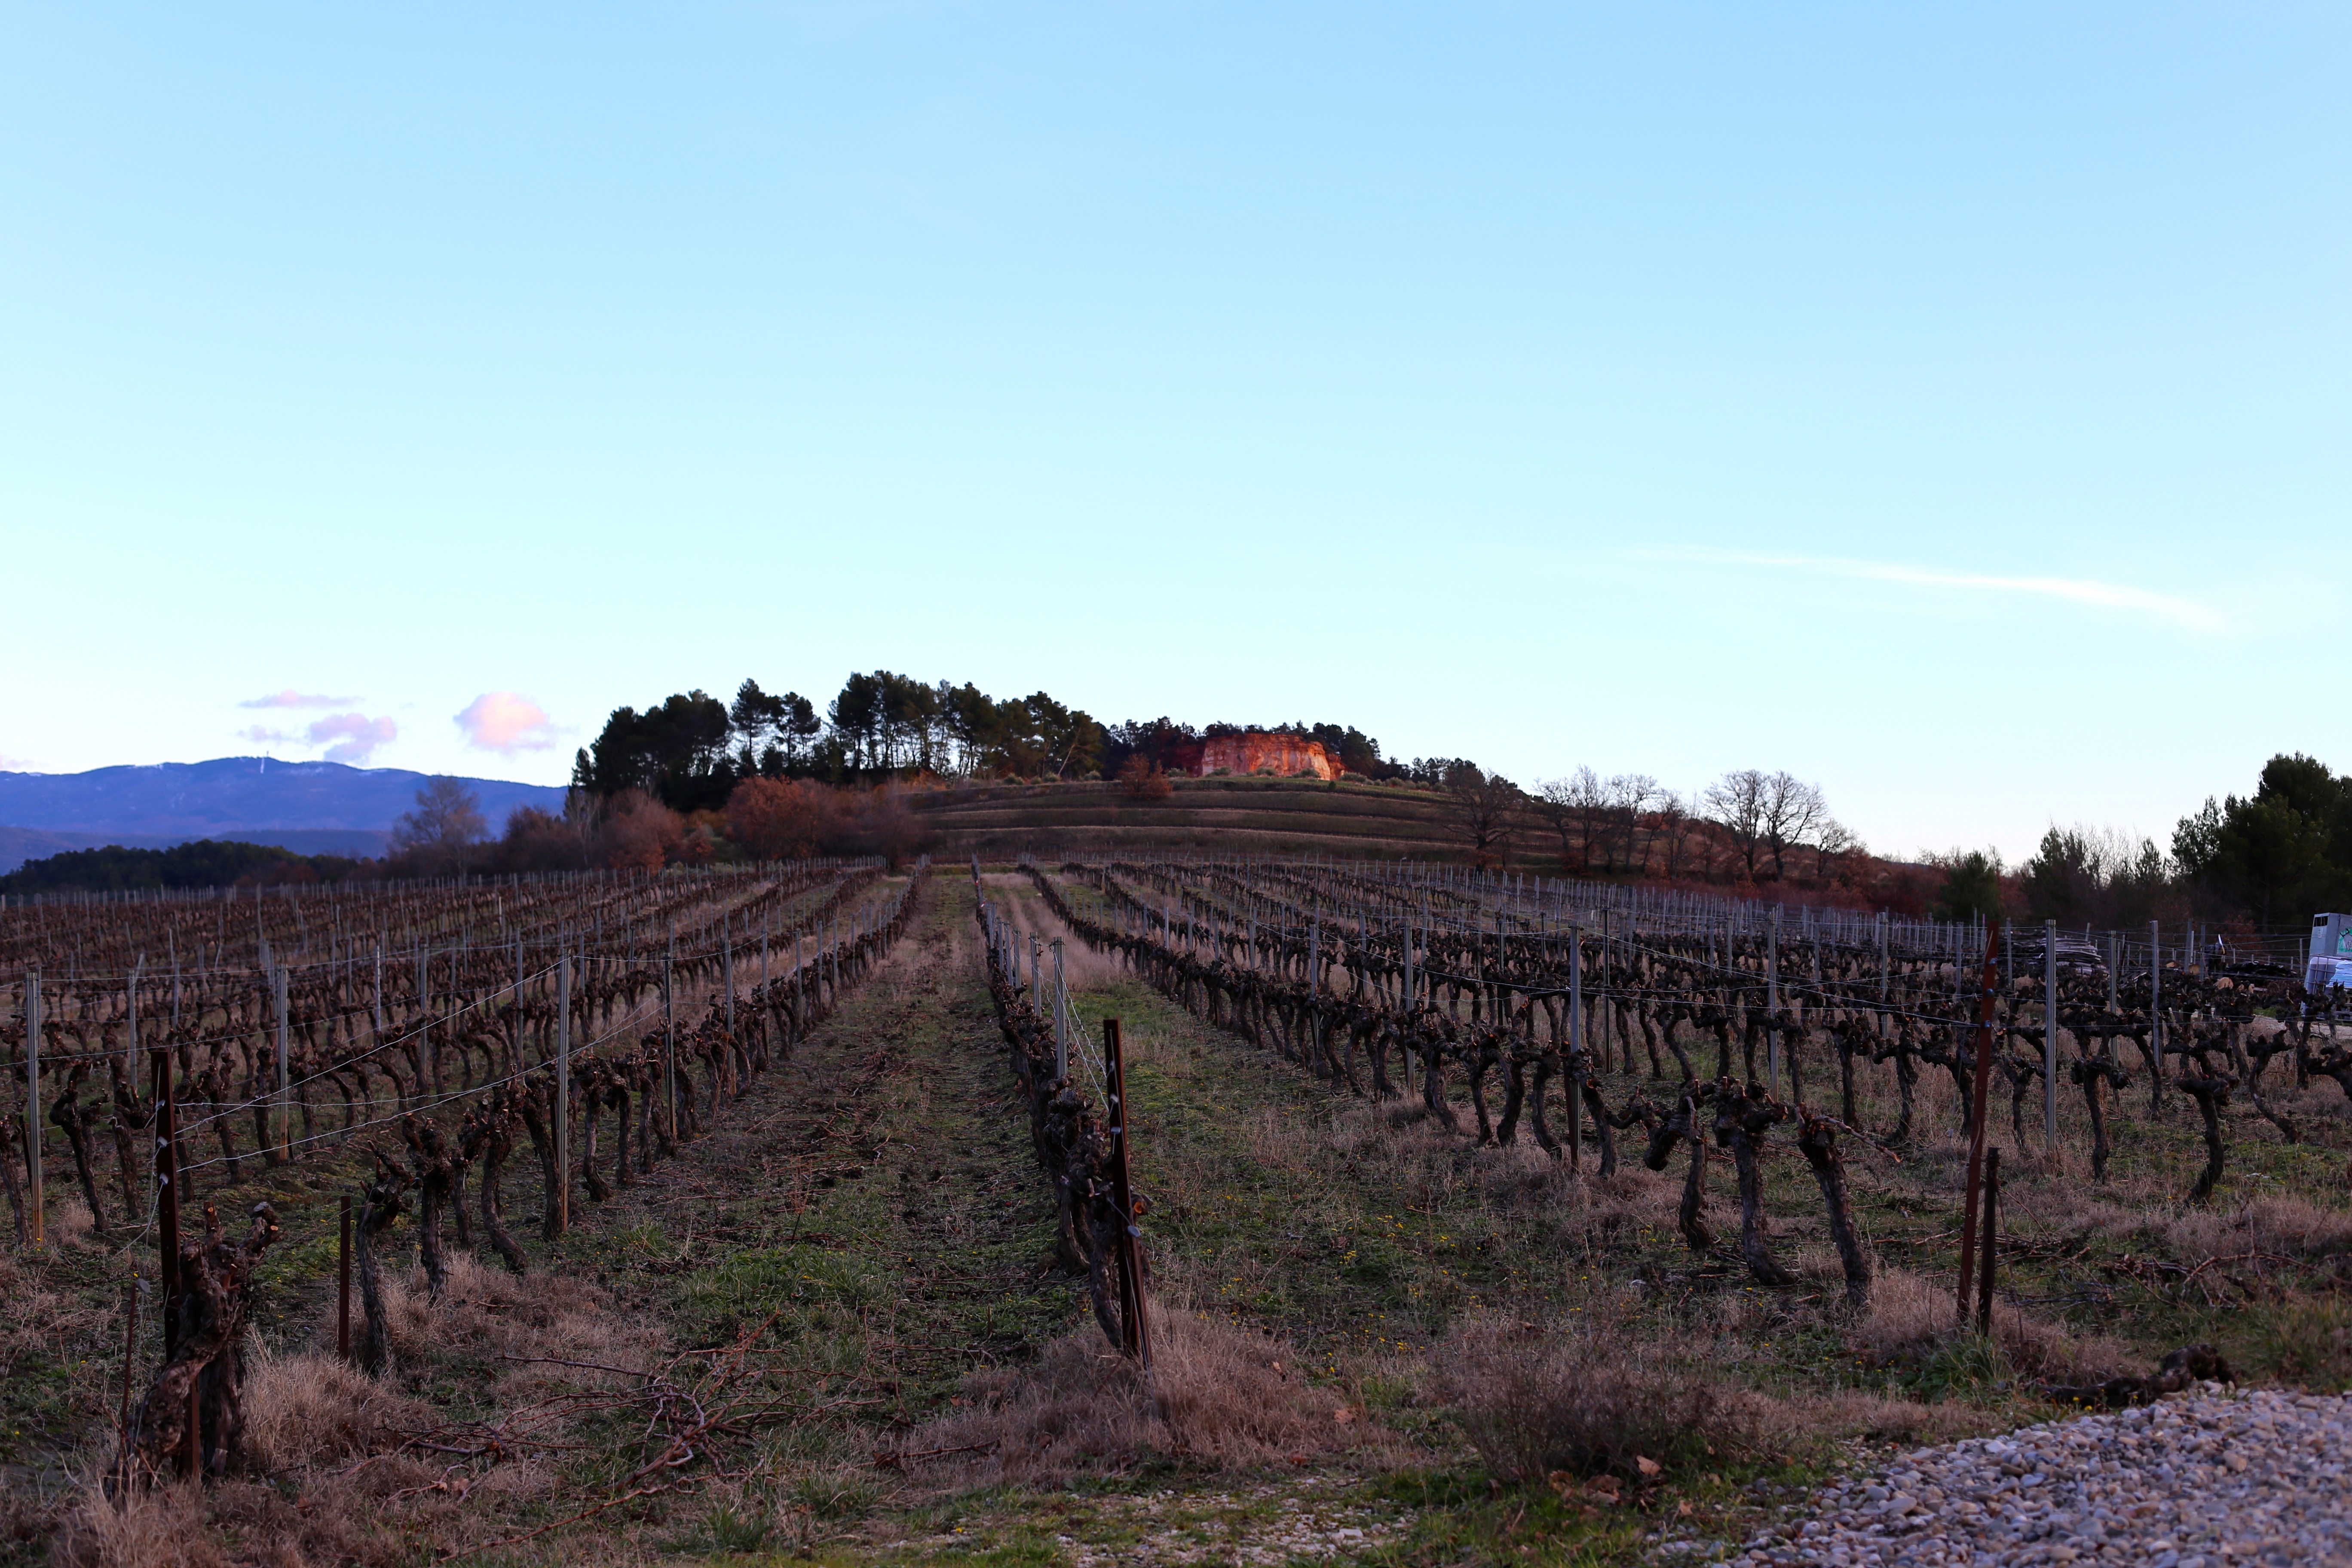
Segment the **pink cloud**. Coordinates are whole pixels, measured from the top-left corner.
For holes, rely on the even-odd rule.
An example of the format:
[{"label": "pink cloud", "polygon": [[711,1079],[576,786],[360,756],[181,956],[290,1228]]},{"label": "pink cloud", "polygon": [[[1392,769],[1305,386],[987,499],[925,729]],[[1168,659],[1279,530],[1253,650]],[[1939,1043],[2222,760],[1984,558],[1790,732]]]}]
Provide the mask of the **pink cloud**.
[{"label": "pink cloud", "polygon": [[309,743],[326,746],[325,760],[359,765],[364,763],[376,749],[395,740],[398,732],[395,721],[389,716],[371,719],[357,711],[328,716],[311,723],[306,732]]},{"label": "pink cloud", "polygon": [[298,738],[291,732],[271,729],[265,726],[254,725],[239,732],[239,738],[257,742],[289,742]]},{"label": "pink cloud", "polygon": [[542,709],[530,699],[513,692],[499,691],[481,694],[454,719],[470,743],[478,748],[509,753],[520,750],[542,751],[554,745],[555,726]]},{"label": "pink cloud", "polygon": [[359,700],[353,697],[314,695],[300,693],[289,688],[276,693],[239,702],[238,706],[248,709],[278,709],[328,708],[354,703]]}]

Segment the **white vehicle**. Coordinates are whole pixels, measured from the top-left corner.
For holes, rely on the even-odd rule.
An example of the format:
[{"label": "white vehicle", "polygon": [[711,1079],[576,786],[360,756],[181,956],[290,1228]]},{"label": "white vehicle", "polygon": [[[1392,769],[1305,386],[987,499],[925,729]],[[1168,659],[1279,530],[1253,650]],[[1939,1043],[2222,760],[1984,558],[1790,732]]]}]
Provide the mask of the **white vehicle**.
[{"label": "white vehicle", "polygon": [[2337,985],[2352,987],[2352,913],[2320,913],[2314,916],[2305,978],[2305,988],[2320,993]]}]

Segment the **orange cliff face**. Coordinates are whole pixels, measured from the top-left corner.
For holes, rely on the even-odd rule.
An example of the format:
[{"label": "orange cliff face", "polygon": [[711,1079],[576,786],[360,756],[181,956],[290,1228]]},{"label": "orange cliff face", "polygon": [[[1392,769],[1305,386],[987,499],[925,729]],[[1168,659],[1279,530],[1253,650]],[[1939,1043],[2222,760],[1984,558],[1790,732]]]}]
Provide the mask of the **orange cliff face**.
[{"label": "orange cliff face", "polygon": [[1285,778],[1305,773],[1324,780],[1335,779],[1342,771],[1319,742],[1289,735],[1254,732],[1210,737],[1203,742],[1201,761],[1192,772],[1199,777],[1221,771],[1245,775],[1265,771]]}]

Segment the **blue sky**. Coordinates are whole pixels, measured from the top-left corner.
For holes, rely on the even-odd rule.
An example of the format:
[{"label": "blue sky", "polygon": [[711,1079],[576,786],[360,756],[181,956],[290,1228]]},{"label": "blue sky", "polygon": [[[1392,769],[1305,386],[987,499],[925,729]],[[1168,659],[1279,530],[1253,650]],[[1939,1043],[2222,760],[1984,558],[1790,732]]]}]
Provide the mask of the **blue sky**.
[{"label": "blue sky", "polygon": [[1052,692],[1100,716],[1357,722],[1398,754],[1471,754],[1529,784],[1586,763],[1689,788],[1740,765],[1796,771],[1881,851],[1990,843],[2021,854],[2052,819],[2154,832],[2286,748],[2352,766],[2326,655],[2346,608],[2352,13],[2310,5],[1962,7],[876,4],[0,9],[0,521],[6,538],[0,759],[48,771],[266,750],[556,782],[611,706],[743,679],[824,696],[854,667]]}]

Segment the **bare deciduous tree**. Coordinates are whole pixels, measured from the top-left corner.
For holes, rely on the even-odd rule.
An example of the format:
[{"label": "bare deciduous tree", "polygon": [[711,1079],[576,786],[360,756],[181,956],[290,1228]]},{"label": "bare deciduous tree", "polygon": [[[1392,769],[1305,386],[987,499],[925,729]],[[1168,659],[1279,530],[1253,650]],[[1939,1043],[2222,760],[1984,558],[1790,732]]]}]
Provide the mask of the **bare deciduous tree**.
[{"label": "bare deciduous tree", "polygon": [[1460,836],[1467,842],[1480,864],[1488,863],[1507,847],[1516,826],[1518,811],[1525,797],[1517,786],[1498,773],[1489,773],[1472,763],[1459,762],[1446,772],[1444,786],[1448,815]]},{"label": "bare deciduous tree", "polygon": [[1866,847],[1859,836],[1836,820],[1825,818],[1815,835],[1814,848],[1817,858],[1819,879],[1826,885],[1833,881],[1847,861],[1866,853]]},{"label": "bare deciduous tree", "polygon": [[[1818,836],[1832,824],[1821,787],[1800,780],[1784,771],[1771,773],[1751,769],[1728,773],[1705,792],[1706,815],[1727,835],[1751,882],[1759,880],[1759,862],[1769,854],[1775,879],[1786,879],[1788,851],[1811,845]],[[1840,826],[1841,852],[1850,836]]]},{"label": "bare deciduous tree", "polygon": [[1663,851],[1664,875],[1669,880],[1678,879],[1683,873],[1691,841],[1699,826],[1700,807],[1696,799],[1688,800],[1673,791],[1661,791],[1653,807],[1652,816],[1655,839]]},{"label": "bare deciduous tree", "polygon": [[1541,784],[1537,809],[1559,839],[1562,866],[1565,870],[1580,872],[1591,869],[1594,844],[1603,821],[1604,786],[1591,766],[1580,766],[1568,777]]},{"label": "bare deciduous tree", "polygon": [[464,868],[473,848],[487,837],[487,826],[477,795],[456,777],[436,775],[416,791],[415,809],[401,816],[393,831],[393,848],[438,874]]},{"label": "bare deciduous tree", "polygon": [[1786,856],[1790,847],[1805,846],[1827,817],[1826,801],[1819,786],[1798,780],[1785,771],[1772,774],[1766,780],[1762,831],[1772,858],[1775,880],[1786,879]]},{"label": "bare deciduous tree", "polygon": [[1758,862],[1766,846],[1765,828],[1769,779],[1757,769],[1730,772],[1706,790],[1703,804],[1710,819],[1723,828],[1751,882],[1757,880]]},{"label": "bare deciduous tree", "polygon": [[1646,848],[1638,843],[1643,810],[1660,792],[1656,779],[1649,775],[1634,773],[1612,776],[1601,785],[1603,817],[1612,846],[1608,854],[1608,869],[1629,870],[1638,875],[1646,869]]}]

